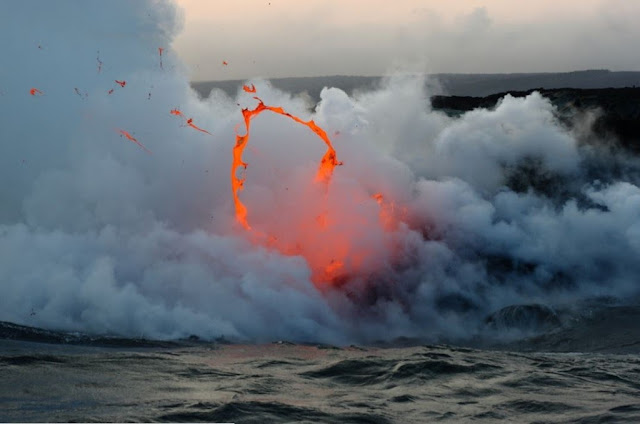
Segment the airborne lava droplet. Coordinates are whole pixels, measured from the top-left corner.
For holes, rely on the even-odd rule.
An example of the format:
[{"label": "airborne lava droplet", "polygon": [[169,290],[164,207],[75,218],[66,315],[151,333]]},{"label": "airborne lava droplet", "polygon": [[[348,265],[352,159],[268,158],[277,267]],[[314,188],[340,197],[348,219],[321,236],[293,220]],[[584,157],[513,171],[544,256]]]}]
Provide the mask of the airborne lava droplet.
[{"label": "airborne lava droplet", "polygon": [[187,119],[185,115],[179,110],[178,109],[174,109],[170,111],[170,114],[183,118],[185,120],[185,124],[190,127],[196,130],[207,134],[212,135],[211,133],[195,125],[192,118]]},{"label": "airborne lava droplet", "polygon": [[170,114],[177,116],[183,117],[184,119],[184,115],[180,110],[176,109],[172,109],[170,112]]},{"label": "airborne lava droplet", "polygon": [[150,154],[152,154],[152,152],[148,149],[134,137],[128,132],[122,129],[118,130],[121,135],[125,137],[139,146],[145,151]]},{"label": "airborne lava droplet", "polygon": [[186,123],[187,125],[197,130],[198,131],[211,135],[212,135],[211,133],[203,129],[198,127],[194,124],[193,123],[193,119],[191,118],[186,121]]}]

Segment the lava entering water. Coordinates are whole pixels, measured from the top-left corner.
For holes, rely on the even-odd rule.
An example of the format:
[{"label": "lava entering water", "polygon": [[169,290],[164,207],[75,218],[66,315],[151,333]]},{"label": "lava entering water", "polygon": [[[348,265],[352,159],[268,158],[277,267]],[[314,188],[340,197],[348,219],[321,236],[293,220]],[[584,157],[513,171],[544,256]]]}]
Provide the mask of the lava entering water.
[{"label": "lava entering water", "polygon": [[343,163],[338,161],[336,153],[329,138],[324,130],[315,124],[314,120],[305,121],[285,111],[280,107],[267,106],[259,97],[253,97],[260,103],[252,110],[246,109],[242,109],[246,132],[245,135],[236,135],[236,143],[233,149],[233,158],[231,172],[232,191],[236,212],[236,218],[245,229],[251,229],[247,219],[247,207],[240,201],[238,193],[242,188],[244,183],[244,177],[240,178],[236,175],[238,167],[242,167],[246,169],[248,164],[242,161],[242,154],[249,140],[250,132],[250,122],[252,118],[267,110],[288,117],[296,122],[308,127],[322,139],[327,146],[327,150],[321,161],[316,177],[316,181],[324,183],[328,185],[334,168]]},{"label": "lava entering water", "polygon": [[[334,284],[349,273],[358,272],[365,264],[373,262],[377,248],[370,245],[371,233],[379,235],[393,230],[394,213],[393,207],[384,202],[381,194],[355,202],[361,206],[363,200],[371,205],[378,204],[380,208],[364,219],[359,215],[360,211],[350,210],[350,206],[330,203],[328,190],[334,168],[343,163],[338,161],[336,152],[326,132],[312,120],[306,121],[285,111],[282,107],[267,106],[259,97],[254,97],[259,103],[254,109],[243,108],[242,112],[245,128],[245,134],[236,134],[231,171],[231,181],[236,219],[244,229],[251,231],[253,240],[288,255],[301,255],[307,260],[312,271],[312,279],[318,287],[326,283]],[[248,165],[242,160],[242,154],[249,141],[251,120],[264,111],[270,111],[289,118],[311,129],[326,144],[327,149],[320,162],[313,183],[321,185],[324,194],[321,201],[316,203],[317,196],[307,197],[302,203],[310,202],[316,211],[307,211],[298,223],[289,222],[284,230],[280,228],[278,237],[272,234],[278,230],[270,226],[266,233],[251,227],[248,218],[248,207],[239,199],[239,191],[243,189],[245,181],[244,171]],[[242,168],[243,175],[238,176],[238,168]],[[375,223],[376,229],[370,227],[371,222]]]}]

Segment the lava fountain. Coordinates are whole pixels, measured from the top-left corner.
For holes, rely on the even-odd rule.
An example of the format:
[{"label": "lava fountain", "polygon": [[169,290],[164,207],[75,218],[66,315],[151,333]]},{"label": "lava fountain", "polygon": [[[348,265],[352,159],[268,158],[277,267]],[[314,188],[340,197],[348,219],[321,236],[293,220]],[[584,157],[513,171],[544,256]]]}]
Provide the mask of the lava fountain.
[{"label": "lava fountain", "polygon": [[[253,97],[259,104],[253,109],[243,108],[242,113],[245,130],[244,134],[236,134],[231,170],[231,184],[236,220],[250,234],[253,241],[288,255],[301,255],[306,259],[312,269],[312,280],[319,287],[329,284],[334,285],[349,275],[360,272],[363,268],[369,269],[378,249],[371,246],[371,238],[382,233],[389,233],[393,228],[393,218],[388,205],[384,202],[382,194],[369,195],[357,201],[360,206],[364,203],[368,203],[368,219],[362,217],[361,211],[338,205],[330,199],[329,188],[334,169],[342,164],[327,133],[312,120],[306,121],[278,107],[266,105],[259,97]],[[252,120],[266,110],[286,117],[309,128],[325,143],[327,149],[321,160],[311,186],[307,189],[315,193],[301,193],[306,203],[312,203],[316,209],[311,216],[292,218],[285,229],[274,225],[258,229],[249,224],[249,208],[240,200],[239,193],[244,187],[248,165],[241,156],[249,141]],[[245,92],[254,93],[256,88],[244,86]],[[377,204],[377,213],[371,214],[371,205]],[[371,228],[371,221],[375,222],[375,228]],[[240,168],[241,176],[237,175]]]}]

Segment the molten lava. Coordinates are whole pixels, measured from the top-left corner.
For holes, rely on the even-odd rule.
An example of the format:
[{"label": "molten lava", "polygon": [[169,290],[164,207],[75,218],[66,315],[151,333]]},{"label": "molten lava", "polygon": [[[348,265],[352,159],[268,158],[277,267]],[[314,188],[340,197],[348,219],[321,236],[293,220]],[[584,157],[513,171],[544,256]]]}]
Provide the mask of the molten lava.
[{"label": "molten lava", "polygon": [[305,121],[285,111],[280,107],[267,106],[260,98],[254,97],[260,103],[252,110],[246,109],[242,109],[246,132],[245,135],[236,135],[236,143],[233,149],[233,158],[231,172],[232,191],[236,213],[236,219],[246,230],[251,228],[247,219],[247,207],[240,201],[238,193],[243,187],[245,178],[239,178],[236,174],[238,167],[246,169],[248,164],[242,161],[242,154],[249,140],[250,132],[250,122],[252,118],[267,110],[288,117],[296,122],[308,127],[322,139],[327,146],[327,151],[321,161],[315,180],[327,184],[329,183],[334,168],[342,163],[337,160],[336,153],[329,138],[324,130],[315,124],[314,120]]},{"label": "molten lava", "polygon": [[[311,279],[320,290],[333,286],[338,286],[356,275],[365,276],[384,268],[386,261],[391,259],[395,251],[393,234],[398,230],[407,212],[402,208],[397,208],[393,200],[388,200],[380,193],[370,195],[357,190],[352,191],[351,187],[337,187],[330,193],[328,189],[335,167],[342,164],[337,158],[336,152],[326,132],[312,120],[306,121],[287,112],[282,107],[268,106],[259,97],[254,97],[259,103],[254,109],[243,108],[242,113],[245,130],[243,135],[236,129],[236,141],[232,151],[231,184],[236,220],[248,232],[252,241],[277,250],[286,255],[304,257],[311,269]],[[301,182],[291,186],[293,193],[281,196],[274,193],[278,209],[274,212],[258,215],[255,219],[256,229],[249,224],[249,208],[239,199],[239,192],[244,188],[247,163],[243,161],[243,153],[249,142],[252,119],[266,110],[279,114],[307,127],[323,140],[327,147],[313,179],[307,183]],[[253,92],[254,86],[243,86],[244,92]],[[318,184],[323,189],[319,192],[311,187]],[[281,215],[279,210],[287,210],[291,214]],[[283,187],[289,193],[289,185]],[[270,210],[266,206],[262,211]],[[243,171],[239,176],[239,168]]]},{"label": "molten lava", "polygon": [[145,151],[150,154],[152,154],[152,152],[148,149],[140,142],[128,132],[120,129],[119,131],[120,135],[125,137],[129,140],[133,142],[143,149]]},{"label": "molten lava", "polygon": [[196,130],[207,134],[212,135],[211,133],[193,124],[193,120],[194,119],[190,118],[188,120],[187,118],[186,124],[190,127]]},{"label": "molten lava", "polygon": [[381,193],[377,193],[371,196],[377,202],[380,207],[379,218],[385,230],[391,231],[396,229],[400,220],[406,220],[407,211],[406,208],[402,208],[398,211],[394,202],[389,202],[385,201],[384,197]]},{"label": "molten lava", "polygon": [[181,117],[185,118],[184,117],[184,115],[180,110],[176,109],[172,109],[170,112],[170,114]]},{"label": "molten lava", "polygon": [[185,115],[179,110],[178,109],[174,109],[170,111],[170,114],[181,118],[185,120],[185,124],[190,127],[196,130],[207,134],[212,135],[211,133],[195,125],[192,118],[187,119]]},{"label": "molten lava", "polygon": [[[231,169],[231,181],[236,219],[251,235],[253,241],[278,250],[283,254],[303,256],[309,264],[312,272],[311,278],[319,288],[337,284],[353,273],[380,266],[380,246],[388,240],[386,231],[392,227],[393,211],[379,195],[379,212],[366,205],[367,210],[361,216],[362,201],[374,204],[371,199],[367,198],[346,203],[330,201],[329,184],[335,167],[342,164],[337,158],[336,152],[326,132],[312,120],[306,121],[287,112],[282,107],[268,106],[259,98],[255,97],[259,104],[253,109],[242,109],[245,132],[236,136]],[[304,191],[297,193],[293,207],[297,215],[282,219],[278,216],[258,216],[259,229],[252,229],[248,219],[248,207],[239,199],[239,192],[244,188],[247,165],[241,157],[250,140],[251,119],[265,111],[270,111],[286,117],[309,128],[325,143],[327,149],[320,162],[314,178],[308,184],[319,184],[323,189],[317,192],[304,184]],[[239,167],[244,171],[238,176]],[[379,240],[372,244],[370,240]]]}]

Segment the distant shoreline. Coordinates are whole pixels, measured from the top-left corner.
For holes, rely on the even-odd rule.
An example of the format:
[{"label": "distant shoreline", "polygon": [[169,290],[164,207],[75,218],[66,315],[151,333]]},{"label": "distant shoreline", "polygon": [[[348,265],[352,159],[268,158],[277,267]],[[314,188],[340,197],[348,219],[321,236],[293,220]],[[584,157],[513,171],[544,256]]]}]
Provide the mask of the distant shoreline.
[{"label": "distant shoreline", "polygon": [[[626,304],[609,303],[606,299],[598,301],[583,308],[559,313],[562,322],[552,328],[517,339],[505,340],[492,339],[491,334],[487,333],[488,338],[463,341],[432,340],[405,338],[361,344],[363,348],[405,348],[429,345],[443,345],[482,350],[494,350],[518,352],[636,354],[640,353],[640,329],[637,325],[640,314],[640,306],[637,301]],[[58,331],[0,321],[0,346],[5,341],[36,346],[68,346],[122,349],[162,349],[185,348],[204,346],[212,347],[226,345],[289,345],[312,346],[324,349],[344,349],[348,346],[330,346],[319,343],[298,343],[286,340],[260,343],[235,342],[222,338],[214,340],[203,340],[195,336],[182,339],[168,340],[159,340],[151,338],[135,338],[113,335],[93,335],[74,332]],[[529,318],[537,319],[542,308],[528,308],[532,314]],[[501,328],[500,332],[509,331],[509,327]],[[7,353],[0,347],[0,356]]]},{"label": "distant shoreline", "polygon": [[[509,91],[522,91],[541,88],[545,89],[572,88],[584,89],[607,88],[640,87],[640,71],[583,70],[583,71],[532,73],[488,74],[459,74],[449,73],[427,74],[427,87],[430,94],[437,95],[467,96],[482,97],[497,93]],[[335,75],[331,76],[274,78],[267,78],[274,87],[294,94],[306,92],[313,100],[319,100],[320,91],[325,87],[337,87],[350,94],[357,90],[365,91],[373,89],[381,82],[383,76],[358,76]],[[190,85],[203,97],[207,97],[213,88],[220,89],[232,97],[246,80],[242,79],[229,80],[193,81]]]}]

